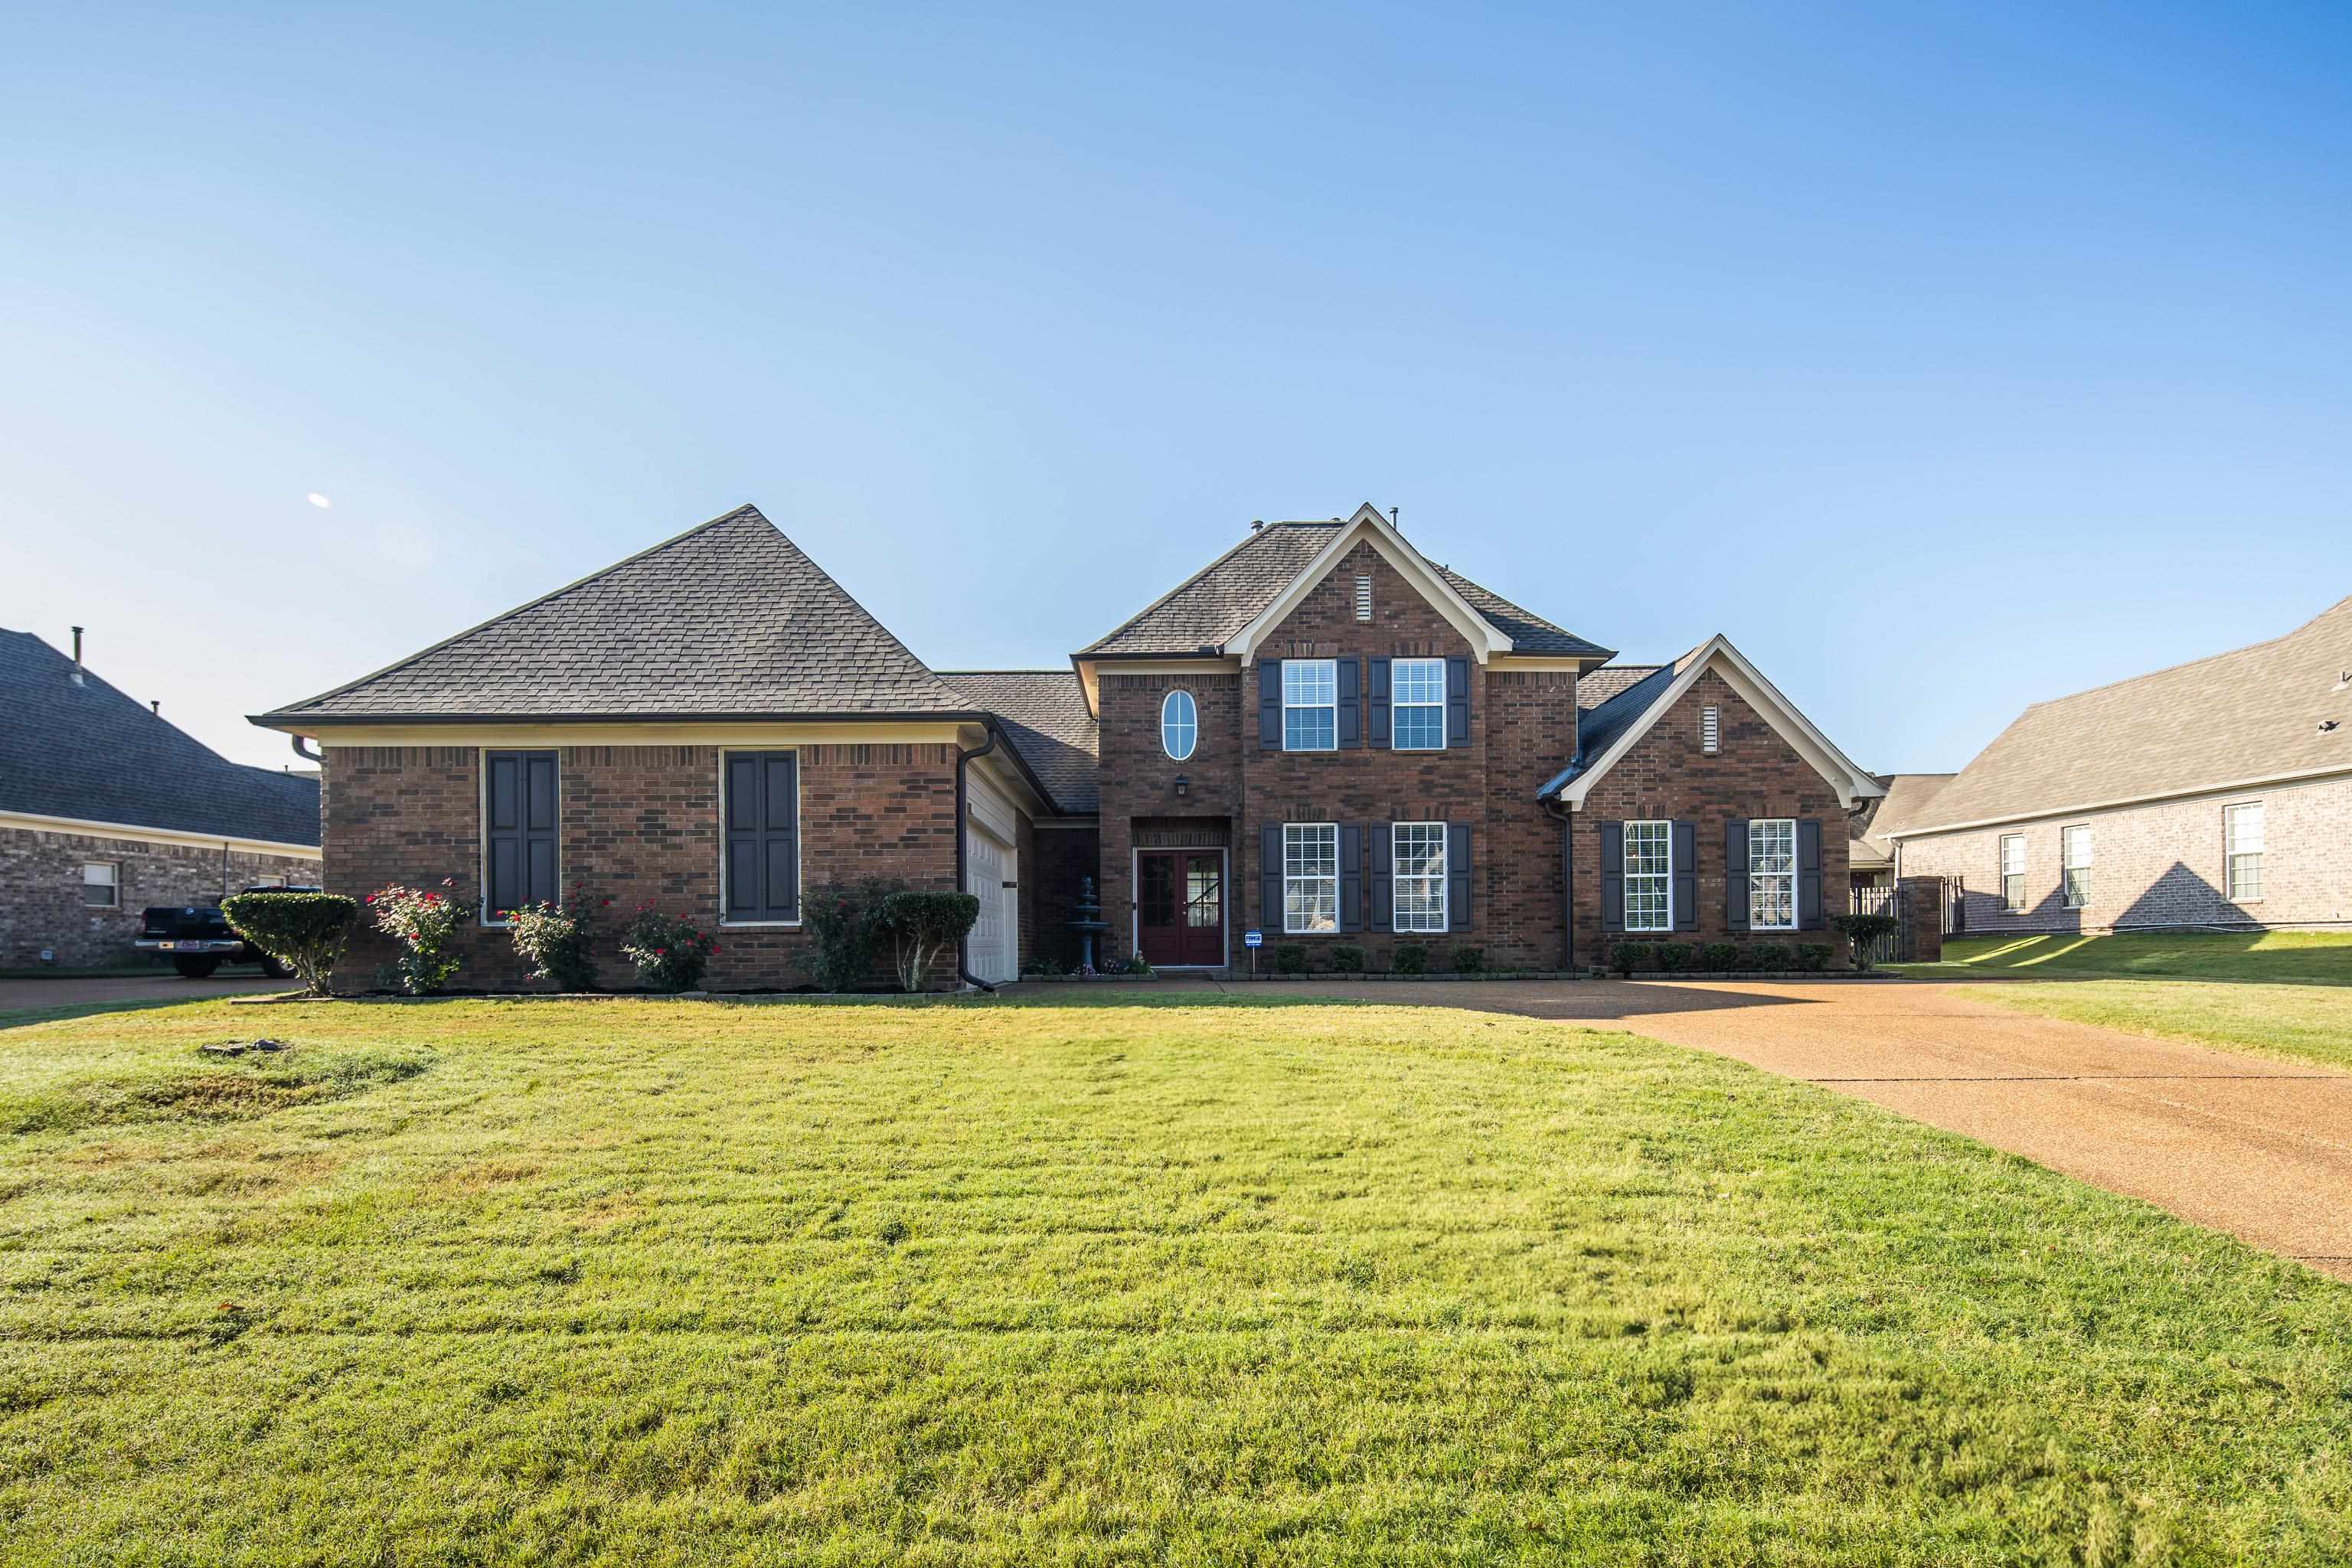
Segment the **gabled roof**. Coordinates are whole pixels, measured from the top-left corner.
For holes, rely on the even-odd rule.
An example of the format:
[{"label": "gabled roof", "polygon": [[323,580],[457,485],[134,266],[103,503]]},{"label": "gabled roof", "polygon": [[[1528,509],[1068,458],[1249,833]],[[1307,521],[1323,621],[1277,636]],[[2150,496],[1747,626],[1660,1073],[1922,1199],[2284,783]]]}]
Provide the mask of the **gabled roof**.
[{"label": "gabled roof", "polygon": [[977,708],[996,715],[1008,740],[1063,813],[1084,815],[1099,810],[1097,765],[1098,752],[1097,722],[1088,710],[1076,673],[1062,670],[941,671],[940,676]]},{"label": "gabled roof", "polygon": [[1894,857],[1890,832],[1920,821],[1955,773],[1944,773],[1877,775],[1887,789],[1885,797],[1865,803],[1850,826],[1850,865],[1890,864]]},{"label": "gabled roof", "polygon": [[317,773],[286,773],[232,763],[86,669],[80,685],[72,681],[73,660],[29,633],[0,630],[0,811],[268,843],[314,847],[320,844],[320,786]]},{"label": "gabled roof", "polygon": [[1110,633],[1078,652],[1075,658],[1202,656],[1223,653],[1354,529],[1363,528],[1430,574],[1440,598],[1450,593],[1505,640],[1512,652],[1603,659],[1611,653],[1421,555],[1369,504],[1348,520],[1274,522],[1257,530]]},{"label": "gabled roof", "polygon": [[2140,799],[2238,787],[2295,775],[2352,769],[2352,601],[2347,598],[2281,637],[2031,706],[1939,792],[1927,820],[1906,826],[1897,836],[2058,813]]},{"label": "gabled roof", "polygon": [[1715,671],[1830,783],[1848,807],[1885,792],[1883,784],[1853,763],[1797,709],[1721,633],[1667,665],[1656,667],[1591,710],[1580,710],[1577,758],[1538,788],[1538,798],[1555,797],[1579,806],[1594,784],[1628,753],[1709,668]]},{"label": "gabled roof", "polygon": [[971,707],[757,510],[748,504],[373,674],[257,719],[272,726],[413,719],[729,716],[867,716],[962,713]]}]

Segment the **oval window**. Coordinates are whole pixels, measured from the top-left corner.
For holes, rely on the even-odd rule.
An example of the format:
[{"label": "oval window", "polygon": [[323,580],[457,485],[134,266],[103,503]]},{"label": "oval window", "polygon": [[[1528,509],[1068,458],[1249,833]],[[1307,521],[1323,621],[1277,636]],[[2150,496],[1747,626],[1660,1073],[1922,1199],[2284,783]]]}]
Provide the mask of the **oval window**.
[{"label": "oval window", "polygon": [[1194,750],[1197,737],[1197,714],[1193,698],[1187,690],[1176,689],[1170,692],[1163,701],[1161,720],[1163,749],[1171,759],[1181,762],[1188,759]]}]

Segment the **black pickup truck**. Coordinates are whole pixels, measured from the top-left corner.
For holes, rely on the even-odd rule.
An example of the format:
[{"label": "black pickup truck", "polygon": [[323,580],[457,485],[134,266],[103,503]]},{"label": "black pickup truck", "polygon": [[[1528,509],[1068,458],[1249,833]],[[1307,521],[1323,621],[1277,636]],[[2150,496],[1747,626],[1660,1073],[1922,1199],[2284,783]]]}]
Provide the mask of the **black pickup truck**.
[{"label": "black pickup truck", "polygon": [[[167,954],[180,975],[195,980],[209,977],[224,963],[258,963],[266,976],[283,978],[292,973],[275,958],[248,944],[229,927],[218,905],[150,907],[144,910],[142,932],[134,944],[138,949]],[[321,891],[311,887],[260,887],[243,889],[249,893]]]}]

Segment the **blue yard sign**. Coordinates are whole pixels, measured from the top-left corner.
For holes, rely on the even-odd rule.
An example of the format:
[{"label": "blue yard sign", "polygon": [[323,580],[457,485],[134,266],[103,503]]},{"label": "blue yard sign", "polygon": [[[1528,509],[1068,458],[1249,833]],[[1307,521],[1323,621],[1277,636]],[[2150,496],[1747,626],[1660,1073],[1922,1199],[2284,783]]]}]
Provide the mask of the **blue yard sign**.
[{"label": "blue yard sign", "polygon": [[1255,929],[1245,931],[1244,939],[1245,946],[1255,949],[1262,946],[1264,942],[1263,931]]}]

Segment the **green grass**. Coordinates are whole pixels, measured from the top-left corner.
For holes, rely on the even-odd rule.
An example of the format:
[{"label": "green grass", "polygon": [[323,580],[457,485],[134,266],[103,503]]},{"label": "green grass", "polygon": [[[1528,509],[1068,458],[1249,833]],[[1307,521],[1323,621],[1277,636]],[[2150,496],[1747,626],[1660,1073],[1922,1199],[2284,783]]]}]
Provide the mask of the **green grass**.
[{"label": "green grass", "polygon": [[[1847,1099],[1622,1035],[1442,1009],[1309,1005],[806,1007],[621,1002],[183,1006],[0,1031],[0,1101],[19,1130],[0,1142],[0,1538],[12,1563],[2313,1563],[2341,1560],[2352,1485],[2352,1290],[2155,1211]],[[198,1044],[263,1032],[292,1043],[281,1058],[198,1057]]]},{"label": "green grass", "polygon": [[[1896,966],[1914,976],[1940,979],[2000,978],[2003,983],[1970,992],[1972,995],[2037,1016],[2352,1068],[2352,932],[2269,932],[2237,934],[2179,933],[1948,939],[1943,963]],[[2018,984],[2020,979],[2064,984]]]}]

